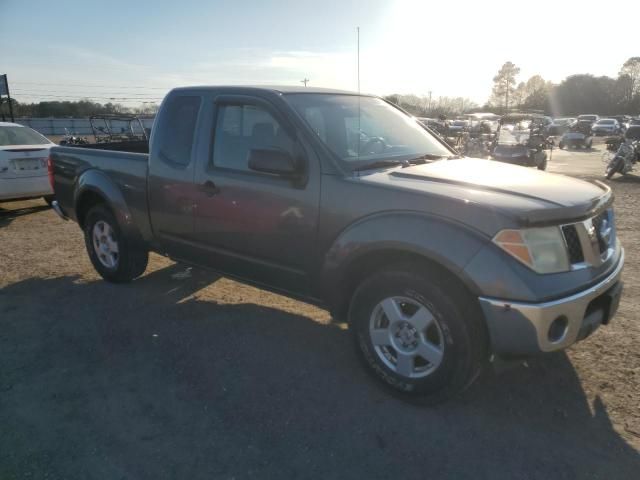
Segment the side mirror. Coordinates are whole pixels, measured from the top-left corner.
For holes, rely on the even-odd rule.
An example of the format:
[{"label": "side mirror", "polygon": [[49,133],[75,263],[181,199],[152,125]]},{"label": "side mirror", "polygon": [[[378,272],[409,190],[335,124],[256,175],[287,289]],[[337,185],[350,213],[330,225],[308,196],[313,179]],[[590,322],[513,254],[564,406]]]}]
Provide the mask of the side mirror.
[{"label": "side mirror", "polygon": [[249,150],[248,159],[248,165],[250,169],[259,172],[289,177],[297,174],[299,170],[293,157],[289,152],[274,148],[258,148]]}]

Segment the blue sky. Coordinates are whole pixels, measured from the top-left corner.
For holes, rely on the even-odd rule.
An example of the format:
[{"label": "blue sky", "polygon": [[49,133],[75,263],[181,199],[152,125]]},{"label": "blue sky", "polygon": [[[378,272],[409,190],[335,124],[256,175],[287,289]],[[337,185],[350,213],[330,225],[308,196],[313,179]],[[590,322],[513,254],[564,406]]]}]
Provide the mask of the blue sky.
[{"label": "blue sky", "polygon": [[[630,2],[626,14],[604,21],[590,1],[554,2],[542,0],[528,11],[514,1],[483,2],[464,0],[453,2],[431,2],[414,0],[322,1],[204,1],[154,2],[110,0],[105,2],[79,1],[0,0],[0,46],[0,73],[8,73],[14,98],[24,101],[89,97],[105,102],[114,97],[127,104],[158,100],[170,87],[197,84],[299,84],[300,79],[310,78],[310,85],[356,89],[356,25],[361,27],[361,90],[384,95],[393,92],[471,97],[481,103],[490,93],[493,76],[504,61],[511,60],[522,68],[521,80],[536,73],[557,82],[572,72],[616,75],[625,58],[640,54],[632,41],[612,40],[623,32],[634,32],[640,2]],[[606,42],[596,40],[602,34]]]}]

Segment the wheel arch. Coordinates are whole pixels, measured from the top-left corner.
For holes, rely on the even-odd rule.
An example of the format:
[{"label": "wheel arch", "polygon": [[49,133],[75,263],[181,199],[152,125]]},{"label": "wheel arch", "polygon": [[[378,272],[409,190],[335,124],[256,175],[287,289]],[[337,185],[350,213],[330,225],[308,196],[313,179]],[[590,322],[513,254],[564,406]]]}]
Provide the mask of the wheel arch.
[{"label": "wheel arch", "polygon": [[442,218],[424,216],[417,214],[397,214],[377,216],[355,224],[344,231],[335,241],[325,257],[321,278],[322,295],[334,313],[339,316],[345,316],[349,301],[357,285],[369,275],[393,265],[402,265],[434,275],[475,297],[479,295],[480,290],[473,280],[465,274],[464,267],[485,244],[487,240],[478,233]]},{"label": "wheel arch", "polygon": [[115,216],[119,226],[123,233],[133,240],[141,241],[142,237],[137,227],[133,222],[131,213],[122,193],[116,184],[104,173],[100,171],[92,169],[85,172],[79,177],[75,191],[74,202],[77,220],[81,228],[84,229],[87,214],[91,208],[99,204],[105,205]]}]

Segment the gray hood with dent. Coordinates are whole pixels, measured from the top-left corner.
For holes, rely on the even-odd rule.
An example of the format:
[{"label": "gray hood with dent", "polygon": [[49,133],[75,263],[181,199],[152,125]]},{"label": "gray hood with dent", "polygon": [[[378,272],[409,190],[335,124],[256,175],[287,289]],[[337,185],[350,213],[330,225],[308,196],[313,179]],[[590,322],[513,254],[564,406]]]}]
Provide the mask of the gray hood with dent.
[{"label": "gray hood with dent", "polygon": [[364,182],[381,183],[391,187],[423,193],[432,196],[454,198],[466,204],[472,204],[478,207],[484,206],[510,217],[523,225],[555,223],[589,217],[612,201],[611,190],[602,184],[595,184],[565,176],[543,172],[530,168],[510,165],[494,161],[466,158],[454,160],[445,160],[427,164],[373,173],[362,178]]}]

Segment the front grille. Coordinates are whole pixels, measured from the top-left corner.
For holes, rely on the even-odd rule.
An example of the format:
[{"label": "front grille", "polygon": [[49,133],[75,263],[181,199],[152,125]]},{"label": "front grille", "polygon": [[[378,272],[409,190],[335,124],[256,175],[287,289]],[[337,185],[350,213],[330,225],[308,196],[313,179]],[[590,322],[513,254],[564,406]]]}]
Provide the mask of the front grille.
[{"label": "front grille", "polygon": [[575,264],[580,263],[584,261],[584,256],[578,234],[575,225],[566,225],[562,227],[563,233],[568,250],[570,263]]},{"label": "front grille", "polygon": [[604,211],[592,219],[592,222],[594,227],[600,253],[604,253],[608,247],[608,241],[602,236],[603,230],[603,223],[608,220],[608,212]]}]

